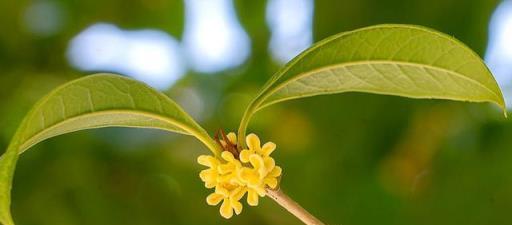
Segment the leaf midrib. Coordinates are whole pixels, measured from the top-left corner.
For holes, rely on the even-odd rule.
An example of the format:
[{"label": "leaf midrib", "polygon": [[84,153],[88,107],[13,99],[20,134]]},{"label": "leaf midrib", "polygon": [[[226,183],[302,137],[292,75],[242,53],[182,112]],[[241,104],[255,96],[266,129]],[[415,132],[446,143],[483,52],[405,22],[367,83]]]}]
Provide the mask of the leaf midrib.
[{"label": "leaf midrib", "polygon": [[[151,118],[166,122],[183,130],[189,133],[182,133],[184,134],[193,135],[199,138],[202,134],[198,134],[191,129],[187,126],[168,117],[153,113],[142,111],[126,109],[127,110],[106,110],[100,111],[90,112],[69,117],[46,128],[39,131],[33,135],[21,144],[18,150],[20,154],[27,150],[34,145],[38,143],[37,141],[30,145],[26,146],[27,143],[30,143],[39,138],[42,137],[45,132],[50,129],[53,129],[66,124],[70,122],[92,116],[95,116],[103,114],[128,114],[145,116]],[[96,126],[86,129],[91,129],[103,127],[134,127],[143,128],[143,126],[139,126],[119,125],[107,125],[103,126]],[[181,133],[181,132],[174,130],[160,128],[164,130]],[[159,128],[151,128],[154,129],[161,129]]]},{"label": "leaf midrib", "polygon": [[[464,43],[457,39],[453,37],[440,32],[435,31],[430,28],[419,25],[395,24],[381,24],[357,29],[345,32],[335,35],[329,37],[315,44],[305,51],[284,67],[279,73],[279,74],[274,81],[279,79],[292,67],[298,62],[310,53],[324,46],[329,43],[345,36],[347,36],[357,32],[381,28],[404,28],[427,32],[436,36],[444,39],[449,41],[453,41],[460,45],[474,56],[480,59],[480,56],[472,50],[470,48],[466,47]],[[270,88],[271,84],[266,88],[266,89]]]},{"label": "leaf midrib", "polygon": [[[489,92],[502,104],[503,103],[498,95],[493,91],[484,85],[480,83],[476,80],[466,76],[460,73],[444,68],[426,64],[417,63],[401,61],[385,60],[361,60],[359,61],[354,61],[341,63],[327,66],[321,67],[317,69],[302,73],[287,80],[278,85],[261,97],[260,103],[264,103],[266,99],[290,83],[308,76],[317,73],[327,70],[351,66],[364,65],[389,64],[410,66],[421,67],[430,69],[437,70],[451,74],[457,76],[481,87],[485,90]],[[272,101],[256,107],[258,108],[254,111],[258,111],[263,108],[272,104],[276,103],[281,101]],[[282,100],[290,99],[294,99],[292,98],[285,98]]]}]

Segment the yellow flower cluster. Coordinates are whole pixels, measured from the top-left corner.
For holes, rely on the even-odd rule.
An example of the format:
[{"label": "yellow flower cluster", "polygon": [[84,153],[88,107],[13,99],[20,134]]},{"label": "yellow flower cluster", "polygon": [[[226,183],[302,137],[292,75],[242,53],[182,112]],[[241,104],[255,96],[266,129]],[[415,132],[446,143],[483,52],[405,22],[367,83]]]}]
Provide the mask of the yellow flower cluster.
[{"label": "yellow flower cluster", "polygon": [[[215,188],[215,192],[208,196],[206,200],[209,205],[217,205],[222,201],[220,209],[220,214],[225,218],[231,218],[233,213],[240,214],[243,207],[239,200],[247,193],[247,203],[252,206],[258,205],[259,197],[264,197],[266,194],[266,187],[274,189],[278,184],[278,178],[281,174],[282,170],[280,167],[275,165],[275,161],[270,155],[276,148],[275,143],[269,142],[261,146],[259,137],[255,134],[251,134],[246,137],[246,141],[248,148],[241,151],[236,155],[229,151],[223,151],[220,158],[207,155],[200,155],[197,160],[199,164],[209,167],[200,172],[200,177],[207,188]],[[226,136],[228,140],[219,140],[225,150],[228,144],[232,144],[237,143],[237,138],[234,133],[230,133]]]}]

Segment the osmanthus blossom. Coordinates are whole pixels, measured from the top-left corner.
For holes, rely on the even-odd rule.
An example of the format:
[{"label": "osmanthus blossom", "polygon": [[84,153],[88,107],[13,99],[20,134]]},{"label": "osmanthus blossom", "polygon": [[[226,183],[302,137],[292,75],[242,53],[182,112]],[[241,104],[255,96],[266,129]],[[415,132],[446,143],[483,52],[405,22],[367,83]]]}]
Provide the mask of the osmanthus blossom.
[{"label": "osmanthus blossom", "polygon": [[215,188],[215,192],[208,196],[206,200],[209,205],[217,205],[222,201],[220,209],[220,214],[225,218],[230,218],[235,214],[240,214],[243,207],[240,201],[247,192],[247,203],[252,206],[257,206],[259,202],[259,197],[264,197],[266,194],[266,188],[275,189],[278,185],[278,178],[283,171],[280,167],[275,165],[275,160],[269,155],[277,148],[274,143],[268,142],[261,146],[259,137],[254,134],[250,134],[246,137],[246,141],[248,148],[243,150],[238,153],[237,149],[232,150],[228,147],[237,143],[237,136],[233,133],[229,133],[224,140],[218,140],[224,149],[219,157],[207,155],[202,155],[198,157],[198,163],[209,168],[201,171],[199,175],[206,188]]}]

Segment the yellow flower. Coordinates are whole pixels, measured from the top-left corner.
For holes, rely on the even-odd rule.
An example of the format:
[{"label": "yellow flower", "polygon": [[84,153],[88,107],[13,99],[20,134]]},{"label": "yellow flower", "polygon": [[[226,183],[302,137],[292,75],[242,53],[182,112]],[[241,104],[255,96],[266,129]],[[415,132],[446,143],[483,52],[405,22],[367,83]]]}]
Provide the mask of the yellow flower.
[{"label": "yellow flower", "polygon": [[258,154],[263,157],[269,157],[272,152],[276,149],[276,145],[272,142],[269,142],[265,143],[261,148],[260,144],[261,144],[260,140],[257,135],[253,134],[249,134],[246,138],[246,143],[249,149],[245,149],[240,152],[240,160],[244,163],[248,163],[250,155],[254,154]]},{"label": "yellow flower", "polygon": [[247,193],[248,191],[247,201],[249,205],[254,206],[258,205],[259,201],[259,196],[264,197],[266,193],[265,189],[267,186],[271,188],[276,188],[278,183],[277,177],[280,177],[282,171],[280,167],[275,166],[275,160],[269,156],[276,149],[276,145],[272,142],[268,142],[261,146],[261,142],[257,135],[253,134],[249,134],[246,138],[246,141],[248,148],[240,152],[240,161],[244,163],[248,163],[253,167],[244,167],[239,170],[239,175],[240,179],[248,188]]},{"label": "yellow flower", "polygon": [[241,212],[243,207],[239,200],[242,198],[246,191],[244,187],[242,187],[235,185],[220,185],[216,187],[215,192],[209,195],[206,200],[208,204],[214,206],[219,204],[222,199],[223,202],[219,210],[222,217],[228,219],[233,216],[233,210],[238,216]]},{"label": "yellow flower", "polygon": [[[248,149],[241,151],[237,158],[233,153],[237,153],[236,146],[234,148],[223,140],[218,140],[224,149],[219,158],[203,155],[198,157],[198,163],[208,167],[199,174],[206,187],[211,188],[215,187],[215,192],[211,194],[206,198],[209,205],[217,205],[222,201],[220,209],[220,214],[225,218],[233,217],[233,213],[240,214],[242,210],[242,205],[239,200],[247,193],[247,203],[252,206],[258,205],[259,201],[259,197],[265,197],[267,187],[274,189],[278,186],[278,177],[281,176],[282,171],[280,167],[275,165],[275,161],[270,155],[276,148],[275,143],[269,142],[260,147],[260,140],[255,134],[251,134],[246,137]],[[235,134],[231,132],[227,136],[228,141],[232,143],[237,143],[237,138]]]},{"label": "yellow flower", "polygon": [[205,182],[205,187],[207,188],[211,188],[215,187],[218,183],[217,181],[219,177],[218,166],[220,165],[220,161],[216,158],[212,156],[206,155],[202,155],[198,157],[197,162],[202,165],[209,167],[210,168],[201,171],[199,175],[202,181]]},{"label": "yellow flower", "polygon": [[242,185],[241,181],[239,180],[237,175],[239,170],[242,166],[241,162],[234,157],[232,153],[227,151],[223,151],[221,154],[222,159],[223,159],[227,162],[216,167],[218,168],[218,172],[220,175],[218,178],[218,182],[222,182],[222,183],[226,182],[230,184],[235,184]]},{"label": "yellow flower", "polygon": [[253,168],[244,167],[240,169],[239,174],[240,180],[248,186],[248,192],[247,201],[249,205],[254,206],[258,205],[259,201],[258,196],[264,197],[266,193],[265,189],[267,186],[273,189],[277,187],[278,182],[277,179],[281,174],[281,168],[275,165],[275,161],[271,158],[267,156],[264,160],[259,154],[253,154],[249,156],[249,161]]}]

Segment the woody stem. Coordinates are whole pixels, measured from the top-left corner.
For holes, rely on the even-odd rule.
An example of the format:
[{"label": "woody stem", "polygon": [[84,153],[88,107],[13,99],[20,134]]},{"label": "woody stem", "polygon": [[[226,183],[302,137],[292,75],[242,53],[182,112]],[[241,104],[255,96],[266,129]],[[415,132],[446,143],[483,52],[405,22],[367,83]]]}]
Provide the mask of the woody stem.
[{"label": "woody stem", "polygon": [[302,207],[296,202],[287,195],[280,189],[277,190],[267,189],[267,195],[269,196],[280,205],[287,210],[296,217],[301,220],[304,224],[309,225],[326,225]]}]

